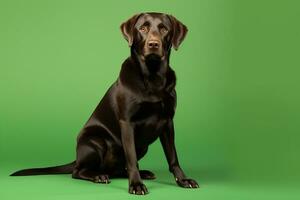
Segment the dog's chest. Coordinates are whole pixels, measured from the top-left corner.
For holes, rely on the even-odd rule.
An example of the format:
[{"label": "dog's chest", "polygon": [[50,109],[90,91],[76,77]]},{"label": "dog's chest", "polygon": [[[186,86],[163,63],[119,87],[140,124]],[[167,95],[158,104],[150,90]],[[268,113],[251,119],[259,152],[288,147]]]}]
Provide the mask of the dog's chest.
[{"label": "dog's chest", "polygon": [[131,119],[132,122],[135,123],[135,136],[137,144],[138,145],[146,145],[152,143],[160,134],[165,126],[167,122],[168,116],[168,108],[163,101],[152,103],[154,102],[144,102],[139,104],[134,114]]},{"label": "dog's chest", "polygon": [[154,121],[156,121],[163,118],[167,118],[167,107],[166,107],[164,102],[162,101],[159,101],[155,102],[142,102],[136,105],[136,107],[133,112],[133,114],[131,117],[131,121],[138,124],[143,123],[149,124],[150,123]]}]

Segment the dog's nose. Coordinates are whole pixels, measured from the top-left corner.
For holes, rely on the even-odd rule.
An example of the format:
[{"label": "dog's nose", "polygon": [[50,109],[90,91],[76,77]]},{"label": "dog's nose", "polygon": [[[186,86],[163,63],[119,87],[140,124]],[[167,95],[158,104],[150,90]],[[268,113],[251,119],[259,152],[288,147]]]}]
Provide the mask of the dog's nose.
[{"label": "dog's nose", "polygon": [[160,42],[157,40],[152,40],[148,41],[148,48],[151,49],[158,49],[160,46]]}]

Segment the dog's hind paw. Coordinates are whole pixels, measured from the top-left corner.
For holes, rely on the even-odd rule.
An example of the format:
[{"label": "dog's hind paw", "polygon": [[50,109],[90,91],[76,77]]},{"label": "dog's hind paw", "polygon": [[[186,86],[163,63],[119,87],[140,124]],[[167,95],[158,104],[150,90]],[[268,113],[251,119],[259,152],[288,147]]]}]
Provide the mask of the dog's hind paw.
[{"label": "dog's hind paw", "polygon": [[99,175],[94,178],[94,183],[98,183],[109,184],[110,182],[108,175]]},{"label": "dog's hind paw", "polygon": [[156,177],[154,173],[148,170],[140,170],[139,172],[142,179],[147,179],[145,180],[149,179],[147,180],[156,179]]}]

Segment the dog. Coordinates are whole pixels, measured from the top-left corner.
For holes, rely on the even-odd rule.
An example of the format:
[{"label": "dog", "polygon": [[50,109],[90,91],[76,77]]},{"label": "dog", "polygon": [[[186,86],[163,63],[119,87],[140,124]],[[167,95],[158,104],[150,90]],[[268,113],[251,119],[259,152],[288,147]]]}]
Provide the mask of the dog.
[{"label": "dog", "polygon": [[98,183],[111,183],[109,178],[118,177],[129,177],[129,194],[143,195],[149,193],[142,179],[155,179],[155,174],[147,170],[139,170],[138,161],[146,154],[149,145],[159,138],[163,148],[169,167],[169,171],[173,174],[178,185],[185,188],[198,188],[199,186],[195,180],[187,178],[179,164],[174,141],[174,124],[173,119],[176,107],[176,93],[175,89],[176,79],[175,73],[169,65],[170,54],[172,46],[176,51],[188,32],[187,27],[173,16],[161,13],[150,12],[137,14],[121,24],[120,29],[130,48],[131,55],[123,63],[118,78],[112,85],[106,93],[80,132],[77,139],[76,154],[76,160],[68,164],[54,167],[27,169],[15,172],[10,176],[17,176],[51,174],[72,174],[72,178],[86,180]]}]

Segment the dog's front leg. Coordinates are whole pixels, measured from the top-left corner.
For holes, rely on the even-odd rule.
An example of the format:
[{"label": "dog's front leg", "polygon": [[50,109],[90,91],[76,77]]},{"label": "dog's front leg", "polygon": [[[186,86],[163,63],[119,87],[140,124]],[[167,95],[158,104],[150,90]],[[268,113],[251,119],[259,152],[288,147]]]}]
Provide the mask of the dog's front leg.
[{"label": "dog's front leg", "polygon": [[134,139],[134,128],[132,124],[128,121],[122,120],[120,120],[121,133],[122,143],[124,151],[127,164],[127,169],[129,180],[129,193],[133,194],[142,195],[147,194],[148,192],[146,187],[143,183],[137,166],[138,166]]},{"label": "dog's front leg", "polygon": [[180,166],[179,163],[176,151],[174,139],[174,129],[173,120],[169,120],[168,123],[166,131],[162,134],[160,136],[160,140],[164,150],[165,155],[167,159],[169,166],[169,171],[172,172],[175,178],[177,184],[182,187],[189,188],[197,188],[199,187],[196,181],[192,179],[187,178]]}]

